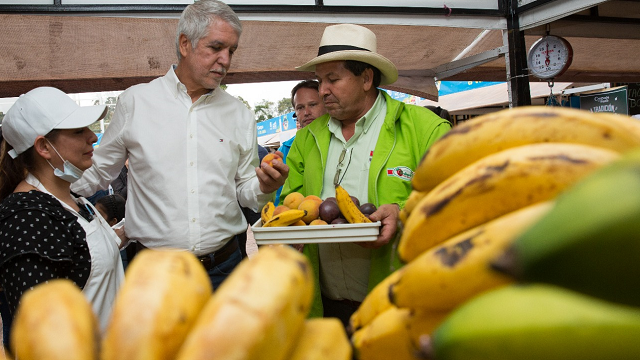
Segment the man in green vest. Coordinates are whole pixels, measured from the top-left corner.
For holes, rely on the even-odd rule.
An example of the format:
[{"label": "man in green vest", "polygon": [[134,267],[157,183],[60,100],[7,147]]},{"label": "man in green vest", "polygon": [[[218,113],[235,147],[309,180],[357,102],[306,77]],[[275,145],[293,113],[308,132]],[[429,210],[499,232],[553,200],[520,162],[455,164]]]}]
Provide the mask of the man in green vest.
[{"label": "man in green vest", "polygon": [[375,33],[364,27],[350,24],[327,26],[321,39],[318,56],[296,69],[303,71],[314,71],[319,84],[319,93],[328,112],[297,133],[287,158],[290,171],[280,199],[294,191],[307,195],[316,195],[324,199],[335,195],[335,184],[338,183],[362,203],[369,202],[377,206],[377,211],[371,214],[371,221],[382,221],[378,239],[372,242],[306,244],[303,251],[313,265],[316,277],[316,294],[311,316],[339,317],[346,326],[351,315],[374,286],[401,265],[392,250],[397,237],[398,216],[412,189],[411,178],[423,155],[434,142],[451,128],[450,123],[424,108],[394,100],[377,87],[396,82],[399,73],[393,63],[378,53]]}]

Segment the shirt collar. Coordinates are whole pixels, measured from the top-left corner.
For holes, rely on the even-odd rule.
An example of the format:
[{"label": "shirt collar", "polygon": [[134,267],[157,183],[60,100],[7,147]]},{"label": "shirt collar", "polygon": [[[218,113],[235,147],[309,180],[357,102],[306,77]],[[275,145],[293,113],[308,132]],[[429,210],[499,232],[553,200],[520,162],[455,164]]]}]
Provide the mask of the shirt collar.
[{"label": "shirt collar", "polygon": [[[182,83],[180,81],[175,73],[176,64],[172,64],[165,78],[168,83],[169,87],[173,93],[176,98],[182,94],[186,95],[188,98],[187,87]],[[203,101],[207,101],[209,97],[215,94],[219,87],[205,94],[201,97]]]}]

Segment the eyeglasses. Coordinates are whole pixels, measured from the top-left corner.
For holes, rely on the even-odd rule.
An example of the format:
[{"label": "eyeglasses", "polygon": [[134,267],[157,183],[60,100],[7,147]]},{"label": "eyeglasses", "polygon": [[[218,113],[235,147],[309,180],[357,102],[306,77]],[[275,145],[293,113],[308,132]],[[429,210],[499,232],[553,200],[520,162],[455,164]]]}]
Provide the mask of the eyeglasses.
[{"label": "eyeglasses", "polygon": [[[334,186],[336,186],[340,184],[345,175],[351,160],[352,152],[345,148],[342,151],[339,158],[339,161],[336,168],[336,173],[334,177]],[[343,173],[341,168],[345,159],[347,151],[348,153],[349,151],[349,158],[346,166]],[[342,173],[342,178],[341,176]]]}]

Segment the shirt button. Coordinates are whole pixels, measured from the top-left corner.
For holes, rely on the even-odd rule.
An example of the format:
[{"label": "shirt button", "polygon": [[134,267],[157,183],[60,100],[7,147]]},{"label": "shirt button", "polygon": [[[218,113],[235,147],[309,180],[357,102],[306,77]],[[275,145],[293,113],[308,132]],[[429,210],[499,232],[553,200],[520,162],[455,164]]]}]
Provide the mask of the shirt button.
[{"label": "shirt button", "polygon": [[193,134],[190,134],[190,138],[193,138]]},{"label": "shirt button", "polygon": [[192,218],[192,222],[196,223],[194,222],[196,222],[196,218]]},{"label": "shirt button", "polygon": [[192,162],[190,162],[190,166],[193,166],[195,164]]},{"label": "shirt button", "polygon": [[195,193],[195,190],[193,189],[192,188],[191,193]]}]

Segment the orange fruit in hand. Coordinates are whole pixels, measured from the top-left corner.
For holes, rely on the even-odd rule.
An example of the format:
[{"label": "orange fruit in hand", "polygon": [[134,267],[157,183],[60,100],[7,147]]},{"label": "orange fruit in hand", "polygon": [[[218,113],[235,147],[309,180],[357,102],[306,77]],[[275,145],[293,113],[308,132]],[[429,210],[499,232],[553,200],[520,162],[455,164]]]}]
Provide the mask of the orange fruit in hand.
[{"label": "orange fruit in hand", "polygon": [[266,163],[270,166],[273,167],[273,163],[271,163],[275,160],[282,162],[282,158],[278,155],[275,153],[270,153],[266,155],[265,155],[262,160],[262,163]]}]

